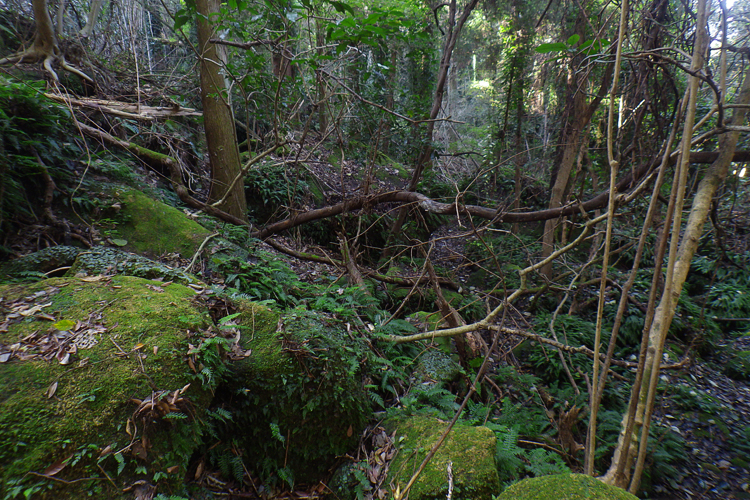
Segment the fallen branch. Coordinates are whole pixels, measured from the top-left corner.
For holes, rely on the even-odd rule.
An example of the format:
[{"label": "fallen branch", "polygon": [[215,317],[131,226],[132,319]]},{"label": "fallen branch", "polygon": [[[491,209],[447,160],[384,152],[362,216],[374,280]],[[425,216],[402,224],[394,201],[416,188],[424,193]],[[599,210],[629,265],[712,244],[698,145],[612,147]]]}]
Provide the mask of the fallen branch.
[{"label": "fallen branch", "polygon": [[[269,225],[262,229],[251,233],[255,238],[264,239],[272,235],[308,222],[339,215],[379,204],[396,202],[406,204],[411,203],[416,204],[425,211],[436,214],[450,215],[460,213],[466,214],[500,223],[525,223],[542,221],[607,207],[609,198],[608,192],[604,192],[584,202],[574,203],[562,207],[531,212],[506,212],[496,209],[473,205],[463,205],[456,203],[442,203],[431,199],[420,193],[408,191],[392,191],[349,199],[337,204],[296,214],[289,218]],[[630,173],[617,183],[616,191],[621,193],[626,191],[652,171],[651,165],[647,165],[635,170],[635,177]],[[691,163],[711,163],[717,156],[719,152],[691,152]],[[735,152],[733,161],[750,161],[750,151]]]},{"label": "fallen branch", "polygon": [[154,107],[139,104],[89,98],[75,98],[68,95],[61,95],[49,93],[44,93],[46,97],[54,101],[63,103],[67,105],[97,110],[103,113],[144,121],[152,121],[156,118],[183,116],[202,116],[202,113],[192,108],[184,108],[179,106],[167,107]]},{"label": "fallen branch", "polygon": [[249,223],[231,215],[211,205],[201,202],[190,195],[182,182],[180,168],[178,161],[170,156],[159,153],[130,142],[119,139],[99,129],[78,122],[79,129],[88,135],[104,142],[124,149],[148,164],[167,168],[170,172],[170,176],[173,188],[181,201],[194,208],[201,210],[210,215],[239,226],[248,226]]},{"label": "fallen branch", "polygon": [[[297,251],[282,244],[275,240],[267,239],[264,241],[275,249],[286,254],[299,259],[312,261],[334,266],[344,269],[346,265],[341,261],[329,257],[311,253]],[[428,284],[430,281],[429,277],[424,276],[420,277],[406,277],[385,275],[364,267],[360,267],[361,273],[369,278],[382,282],[401,286],[410,287],[421,284]],[[457,291],[461,286],[446,278],[437,278],[440,285]]]}]

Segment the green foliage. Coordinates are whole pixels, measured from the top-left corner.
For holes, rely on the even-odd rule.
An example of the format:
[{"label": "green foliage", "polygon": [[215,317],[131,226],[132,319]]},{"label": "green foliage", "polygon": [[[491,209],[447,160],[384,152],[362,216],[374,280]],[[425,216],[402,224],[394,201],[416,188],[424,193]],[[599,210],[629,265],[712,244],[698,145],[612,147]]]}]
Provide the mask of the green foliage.
[{"label": "green foliage", "polygon": [[415,387],[405,395],[400,398],[400,406],[389,408],[387,412],[389,417],[397,415],[413,415],[434,416],[445,419],[451,419],[460,406],[456,400],[456,395],[441,387],[433,384],[424,384]]},{"label": "green foliage", "polygon": [[497,438],[496,457],[497,466],[501,482],[518,478],[521,472],[523,463],[521,458],[525,451],[517,445],[518,437],[518,427],[495,426],[495,430]]},{"label": "green foliage", "polygon": [[541,44],[535,48],[536,52],[545,54],[555,52],[561,52],[562,54],[552,59],[555,60],[565,56],[575,55],[580,52],[587,56],[599,53],[610,43],[597,39],[584,41],[580,46],[575,46],[580,39],[580,35],[574,34],[569,37],[566,42],[545,43]]},{"label": "green foliage", "polygon": [[6,231],[9,227],[7,220],[16,214],[30,215],[36,212],[35,205],[41,205],[46,186],[45,179],[46,174],[56,183],[70,177],[70,172],[66,161],[75,157],[75,147],[69,143],[69,134],[66,128],[70,118],[67,108],[54,104],[44,96],[44,82],[18,82],[0,77],[0,230]]},{"label": "green foliage", "polygon": [[251,300],[260,301],[273,301],[281,307],[290,307],[297,304],[301,295],[303,285],[287,264],[269,253],[261,251],[256,251],[254,262],[242,260],[236,257],[215,257],[213,262],[219,272],[226,273],[224,281],[229,289],[230,294],[239,294]]},{"label": "green foliage", "polygon": [[[301,205],[305,200],[310,187],[304,175],[299,176],[287,171],[284,164],[274,163],[263,163],[248,171],[245,177],[245,188],[250,204],[258,218],[268,217],[283,207],[292,207]],[[284,216],[285,212],[278,214]]]},{"label": "green foliage", "polygon": [[511,290],[520,286],[518,272],[530,258],[530,250],[535,244],[534,237],[530,235],[510,235],[505,232],[491,232],[484,235],[481,239],[477,238],[469,241],[466,250],[467,259],[474,263],[472,274],[469,280],[470,285],[485,287],[489,284],[499,290]]},{"label": "green foliage", "polygon": [[[257,465],[256,473],[269,482],[293,482],[310,480],[329,466],[332,458],[349,450],[370,412],[362,378],[367,360],[371,355],[366,344],[347,334],[340,326],[327,322],[322,316],[296,309],[283,317],[284,332],[279,340],[275,335],[263,341],[282,348],[277,355],[267,351],[263,356],[255,355],[248,359],[247,376],[236,375],[226,390],[230,391],[232,404],[224,408],[232,413],[232,421],[223,423],[224,440],[235,441],[254,456],[264,457]],[[256,340],[256,350],[278,349],[278,347],[259,347]]]},{"label": "green foliage", "polygon": [[[534,372],[544,381],[550,383],[555,381],[566,380],[567,376],[557,350],[544,344],[532,342],[526,362],[533,367]],[[559,342],[575,347],[583,345],[593,347],[595,332],[595,324],[575,316],[567,315],[557,315],[554,328]],[[576,376],[578,372],[585,373],[589,371],[590,361],[586,355],[579,353],[572,354],[564,353],[565,359],[571,372]],[[544,337],[553,338],[549,332],[550,314],[542,312],[535,317],[535,331]],[[608,339],[603,338],[602,342],[605,346]]]},{"label": "green foliage", "polygon": [[489,426],[497,435],[496,460],[500,481],[505,482],[515,480],[527,475],[535,477],[546,475],[571,472],[559,455],[544,448],[536,448],[529,450],[522,448],[518,445],[519,433],[519,425],[510,426],[491,424]]},{"label": "green foliage", "polygon": [[348,5],[341,3],[340,5],[348,7],[349,16],[328,25],[326,32],[328,40],[339,44],[336,49],[339,53],[344,52],[348,46],[356,46],[362,44],[386,47],[389,39],[409,39],[409,32],[418,24],[413,20],[407,18],[403,12],[397,9],[383,9],[376,7],[368,9],[365,16],[356,15],[354,11]]}]

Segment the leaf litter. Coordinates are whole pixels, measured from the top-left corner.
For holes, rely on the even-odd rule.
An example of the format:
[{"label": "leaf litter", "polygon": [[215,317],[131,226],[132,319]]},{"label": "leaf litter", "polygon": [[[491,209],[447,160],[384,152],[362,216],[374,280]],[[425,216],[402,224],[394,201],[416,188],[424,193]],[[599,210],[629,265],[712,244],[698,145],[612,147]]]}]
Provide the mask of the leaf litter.
[{"label": "leaf litter", "polygon": [[34,360],[57,361],[62,365],[70,364],[73,356],[77,354],[79,349],[89,349],[99,343],[101,336],[107,329],[102,322],[101,309],[90,313],[86,321],[65,319],[59,320],[43,310],[53,305],[49,299],[61,291],[57,286],[48,288],[20,299],[5,301],[0,298],[0,335],[8,333],[10,326],[28,319],[42,320],[53,322],[48,328],[35,331],[15,342],[8,342],[0,336],[0,363],[6,363],[14,358],[23,361]]}]

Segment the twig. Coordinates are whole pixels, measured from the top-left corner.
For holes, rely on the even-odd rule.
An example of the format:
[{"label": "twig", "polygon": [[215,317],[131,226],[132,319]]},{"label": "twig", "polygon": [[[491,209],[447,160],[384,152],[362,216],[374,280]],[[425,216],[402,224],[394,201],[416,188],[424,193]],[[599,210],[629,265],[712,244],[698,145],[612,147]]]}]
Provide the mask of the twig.
[{"label": "twig", "polygon": [[219,232],[208,235],[203,241],[199,247],[196,251],[189,265],[185,268],[185,272],[189,272],[195,263],[198,257],[201,253],[210,239],[214,237],[219,235]]}]

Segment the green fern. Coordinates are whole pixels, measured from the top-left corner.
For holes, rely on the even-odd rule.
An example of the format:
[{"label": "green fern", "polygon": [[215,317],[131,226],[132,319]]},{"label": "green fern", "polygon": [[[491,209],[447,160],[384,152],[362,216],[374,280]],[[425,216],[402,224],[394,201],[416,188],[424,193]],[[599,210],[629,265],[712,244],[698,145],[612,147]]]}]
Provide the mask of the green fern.
[{"label": "green fern", "polygon": [[452,418],[460,406],[456,401],[456,396],[442,387],[435,385],[423,385],[413,389],[410,393],[402,397],[400,401],[401,405],[400,408],[393,408],[389,409],[389,413],[394,414],[402,413],[411,414],[433,415],[441,418]]},{"label": "green fern", "polygon": [[469,400],[467,404],[467,409],[464,415],[464,420],[471,425],[483,425],[487,421],[492,409],[492,408],[480,403],[476,403],[473,401]]},{"label": "green fern", "polygon": [[560,456],[548,450],[541,448],[536,448],[526,453],[526,458],[528,462],[527,469],[536,477],[545,475],[569,473],[570,469],[565,464]]},{"label": "green fern", "polygon": [[518,426],[509,427],[503,427],[496,431],[497,441],[495,457],[498,471],[501,481],[513,480],[518,478],[522,469],[523,463],[520,457],[524,454],[524,450],[518,447]]}]

